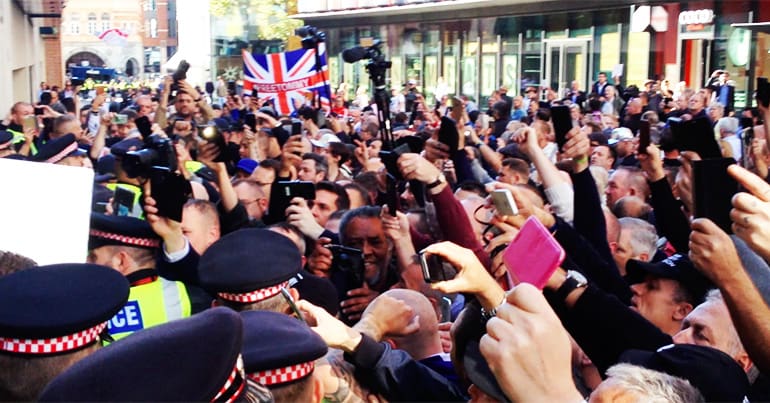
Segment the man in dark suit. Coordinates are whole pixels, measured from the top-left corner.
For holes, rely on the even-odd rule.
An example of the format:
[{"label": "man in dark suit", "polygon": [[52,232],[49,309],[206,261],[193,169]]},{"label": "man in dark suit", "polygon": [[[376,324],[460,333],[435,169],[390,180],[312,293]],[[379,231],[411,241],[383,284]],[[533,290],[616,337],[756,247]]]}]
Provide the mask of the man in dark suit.
[{"label": "man in dark suit", "polygon": [[729,80],[729,72],[725,71],[722,71],[717,80],[712,87],[713,99],[721,104],[725,106],[725,116],[730,116],[734,110],[734,103],[735,91],[734,82]]},{"label": "man in dark suit", "polygon": [[606,72],[599,72],[597,81],[592,85],[591,92],[596,94],[600,96],[600,97],[604,97],[605,93],[605,89],[608,85]]}]

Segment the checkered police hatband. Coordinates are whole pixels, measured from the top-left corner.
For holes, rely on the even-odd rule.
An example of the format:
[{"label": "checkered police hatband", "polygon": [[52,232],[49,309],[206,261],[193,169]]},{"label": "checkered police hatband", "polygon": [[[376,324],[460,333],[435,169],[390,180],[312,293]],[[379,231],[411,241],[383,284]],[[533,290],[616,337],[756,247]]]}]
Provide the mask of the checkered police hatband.
[{"label": "checkered police hatband", "polygon": [[286,383],[301,379],[311,374],[314,369],[314,362],[309,362],[282,368],[256,372],[247,374],[250,379],[266,386],[277,385]]},{"label": "checkered police hatband", "polygon": [[156,239],[148,238],[133,237],[127,236],[120,234],[111,233],[93,229],[91,229],[90,236],[98,237],[107,239],[119,242],[124,244],[136,246],[145,247],[155,248],[160,246],[160,240]]},{"label": "checkered police hatband", "polygon": [[277,285],[246,293],[218,293],[217,295],[224,300],[243,303],[252,303],[264,300],[274,296],[280,293],[281,289],[287,287],[289,282],[287,281]]},{"label": "checkered police hatband", "polygon": [[232,372],[231,373],[222,387],[210,402],[222,402],[229,403],[233,402],[239,398],[245,389],[246,384],[245,380],[242,356],[239,354]]},{"label": "checkered police hatband", "polygon": [[78,142],[73,142],[57,154],[51,157],[44,161],[46,163],[56,163],[63,159],[68,155],[73,152],[78,148]]},{"label": "checkered police hatband", "polygon": [[107,325],[107,321],[91,328],[69,335],[47,339],[29,339],[7,338],[0,337],[0,350],[9,352],[25,354],[51,354],[71,351],[87,345],[95,341]]}]

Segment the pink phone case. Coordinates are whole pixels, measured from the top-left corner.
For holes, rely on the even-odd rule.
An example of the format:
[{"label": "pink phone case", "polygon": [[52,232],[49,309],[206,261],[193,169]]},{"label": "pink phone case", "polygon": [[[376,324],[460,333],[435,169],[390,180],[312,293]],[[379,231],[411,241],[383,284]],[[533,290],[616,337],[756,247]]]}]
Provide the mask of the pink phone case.
[{"label": "pink phone case", "polygon": [[524,282],[531,284],[542,290],[550,277],[563,261],[565,257],[564,250],[545,227],[534,217],[529,217],[515,238],[508,246],[503,253],[503,261],[506,266],[512,284],[518,284]]}]

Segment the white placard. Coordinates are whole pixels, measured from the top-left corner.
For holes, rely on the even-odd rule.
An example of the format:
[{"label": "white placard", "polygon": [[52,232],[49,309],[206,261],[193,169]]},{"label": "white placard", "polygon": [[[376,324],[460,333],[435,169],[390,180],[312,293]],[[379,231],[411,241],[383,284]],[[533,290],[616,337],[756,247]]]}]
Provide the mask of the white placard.
[{"label": "white placard", "polygon": [[622,77],[623,75],[624,65],[622,64],[616,64],[613,68],[612,77]]},{"label": "white placard", "polygon": [[0,158],[0,188],[2,192],[0,199],[0,250],[14,252],[33,259],[40,265],[59,263],[81,263],[86,261],[94,174],[92,169],[6,159]]}]

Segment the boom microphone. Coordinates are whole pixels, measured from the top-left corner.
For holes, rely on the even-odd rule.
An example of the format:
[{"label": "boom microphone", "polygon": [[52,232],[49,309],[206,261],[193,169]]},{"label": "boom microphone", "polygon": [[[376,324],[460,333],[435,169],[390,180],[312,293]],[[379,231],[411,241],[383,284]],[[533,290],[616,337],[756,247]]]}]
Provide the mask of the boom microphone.
[{"label": "boom microphone", "polygon": [[347,63],[354,63],[364,59],[368,58],[368,54],[369,52],[367,48],[358,46],[352,48],[343,50],[342,55],[343,60]]}]

